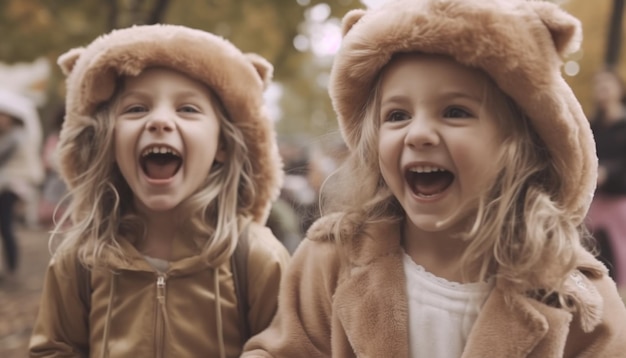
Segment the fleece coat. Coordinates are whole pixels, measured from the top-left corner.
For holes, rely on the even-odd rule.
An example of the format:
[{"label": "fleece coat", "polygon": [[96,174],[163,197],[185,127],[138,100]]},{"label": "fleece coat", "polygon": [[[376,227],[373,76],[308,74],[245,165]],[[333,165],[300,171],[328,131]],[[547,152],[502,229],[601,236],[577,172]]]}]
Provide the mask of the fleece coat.
[{"label": "fleece coat", "polygon": [[[323,228],[329,223],[323,218],[313,225],[306,240],[297,249],[281,284],[277,314],[269,328],[249,341],[244,348],[243,357],[330,357],[337,358],[360,357],[383,357],[408,358],[408,308],[405,275],[403,270],[400,226],[396,224],[378,224],[362,231],[355,228],[350,237],[352,247],[346,252],[339,250]],[[589,253],[581,249],[577,256],[577,269],[571,273],[566,284],[566,294],[571,304],[571,309],[553,307],[521,294],[509,294],[497,283],[487,299],[468,338],[462,358],[599,358],[616,358],[626,356],[626,308],[618,294],[614,283],[607,275],[606,268]]]}]

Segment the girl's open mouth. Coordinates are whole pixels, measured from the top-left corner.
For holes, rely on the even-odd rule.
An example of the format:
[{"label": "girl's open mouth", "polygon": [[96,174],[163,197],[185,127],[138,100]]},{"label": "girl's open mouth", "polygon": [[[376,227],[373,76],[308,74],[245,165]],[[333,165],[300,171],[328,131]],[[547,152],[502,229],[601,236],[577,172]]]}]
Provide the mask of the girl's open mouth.
[{"label": "girl's open mouth", "polygon": [[182,165],[183,161],[181,155],[175,150],[169,147],[163,146],[155,146],[147,148],[141,153],[140,164],[144,172],[148,178],[158,180],[168,179],[174,176],[178,172]]},{"label": "girl's open mouth", "polygon": [[415,195],[421,197],[431,197],[444,191],[454,182],[454,173],[442,168],[423,166],[409,168],[405,173],[405,179],[414,194]]}]

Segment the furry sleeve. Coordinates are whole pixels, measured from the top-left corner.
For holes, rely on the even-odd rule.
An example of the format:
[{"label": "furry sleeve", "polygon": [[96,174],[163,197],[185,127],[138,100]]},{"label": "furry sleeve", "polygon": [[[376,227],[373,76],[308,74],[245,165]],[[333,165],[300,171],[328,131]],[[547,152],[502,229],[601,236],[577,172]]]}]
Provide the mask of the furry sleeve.
[{"label": "furry sleeve", "polygon": [[271,324],[268,328],[248,341],[244,348],[243,357],[331,357],[332,298],[336,288],[339,275],[339,259],[334,243],[327,241],[313,241],[306,239],[300,245],[294,254],[289,267],[281,282],[278,304],[278,311]]}]

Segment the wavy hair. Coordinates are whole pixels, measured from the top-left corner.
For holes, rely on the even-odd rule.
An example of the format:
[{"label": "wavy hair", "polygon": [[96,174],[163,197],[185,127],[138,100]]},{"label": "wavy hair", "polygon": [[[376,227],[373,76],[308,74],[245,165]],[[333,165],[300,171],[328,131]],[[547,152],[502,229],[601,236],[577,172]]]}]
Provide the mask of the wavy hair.
[{"label": "wavy hair", "polygon": [[[335,241],[341,246],[349,247],[362,228],[380,221],[391,221],[399,223],[404,219],[404,212],[383,179],[379,165],[378,146],[379,130],[380,92],[379,80],[371,92],[369,97],[361,112],[363,119],[356,145],[352,148],[343,162],[335,172],[329,176],[322,186],[320,197],[320,208],[322,216],[334,213],[335,218],[328,229]],[[346,228],[356,228],[356,232],[345,238]]]},{"label": "wavy hair", "polygon": [[[66,155],[63,151],[81,149],[85,163],[93,163],[73,181],[68,194],[69,207],[54,228],[50,241],[51,251],[56,245],[58,237],[63,239],[57,249],[75,249],[82,264],[88,267],[107,266],[107,263],[126,261],[120,242],[121,238],[133,243],[145,238],[145,224],[137,214],[132,201],[133,194],[116,164],[114,154],[114,120],[111,114],[118,98],[116,94],[112,100],[98,110],[92,118],[83,118],[86,125],[65,135],[74,145],[60,147],[60,156]],[[252,206],[255,195],[252,183],[252,167],[242,131],[229,119],[223,106],[216,96],[212,94],[211,101],[220,124],[220,139],[228,155],[228,160],[223,163],[214,163],[206,179],[196,192],[179,204],[185,221],[181,223],[181,227],[189,230],[189,237],[200,237],[204,240],[201,254],[212,266],[217,267],[227,260],[235,249],[240,229],[252,220],[241,213]]]},{"label": "wavy hair", "polygon": [[[482,110],[493,110],[505,135],[493,185],[489,185],[472,203],[475,216],[467,231],[458,238],[468,242],[461,259],[463,271],[476,272],[480,281],[496,276],[499,283],[516,292],[531,292],[543,299],[558,291],[567,275],[575,266],[575,250],[589,238],[580,218],[573,216],[561,207],[557,197],[563,174],[559,172],[546,146],[535,131],[521,109],[489,79]],[[402,223],[406,216],[402,208],[384,182],[379,165],[378,139],[380,104],[380,76],[361,112],[363,120],[358,141],[341,168],[329,178],[323,188],[322,203],[324,214],[336,213],[329,232],[338,244],[348,246],[364,227],[381,220]],[[347,228],[356,228],[356,232],[346,237]]]}]

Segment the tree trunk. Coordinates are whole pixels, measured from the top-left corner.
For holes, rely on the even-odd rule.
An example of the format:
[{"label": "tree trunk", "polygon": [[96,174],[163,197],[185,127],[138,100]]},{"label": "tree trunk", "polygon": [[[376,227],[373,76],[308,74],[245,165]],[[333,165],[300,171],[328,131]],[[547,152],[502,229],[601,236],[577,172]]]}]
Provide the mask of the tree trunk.
[{"label": "tree trunk", "polygon": [[162,22],[166,10],[169,4],[169,0],[157,0],[156,3],[152,9],[146,22],[148,24],[154,24]]},{"label": "tree trunk", "polygon": [[622,27],[622,23],[624,12],[624,0],[614,0],[609,27],[605,59],[605,65],[609,68],[613,68],[618,64],[621,47]]}]

